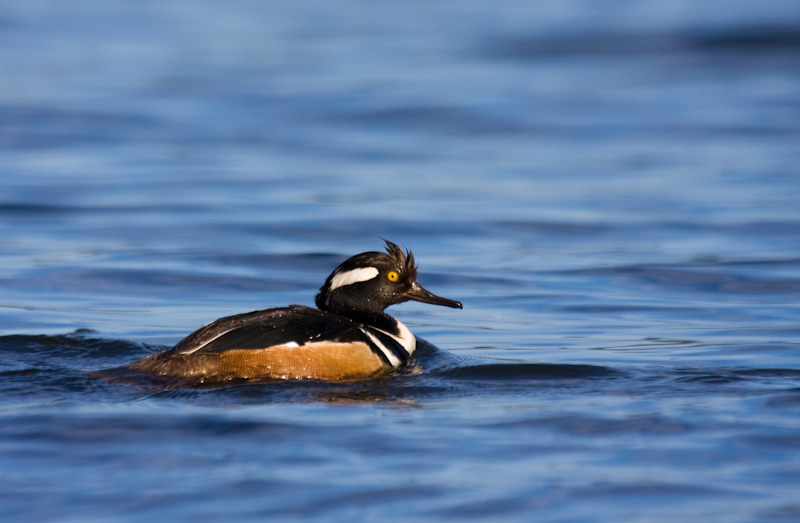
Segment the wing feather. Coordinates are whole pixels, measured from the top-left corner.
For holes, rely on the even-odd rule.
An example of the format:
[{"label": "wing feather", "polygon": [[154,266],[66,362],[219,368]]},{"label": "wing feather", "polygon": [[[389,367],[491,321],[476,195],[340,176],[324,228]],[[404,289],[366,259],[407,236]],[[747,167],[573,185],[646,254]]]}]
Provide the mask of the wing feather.
[{"label": "wing feather", "polygon": [[322,339],[331,342],[343,342],[364,341],[365,336],[353,321],[343,317],[302,306],[292,306],[283,308],[259,311],[222,318],[202,327],[177,344],[170,352],[174,354],[217,354],[230,350],[262,349],[275,346],[299,346]]}]

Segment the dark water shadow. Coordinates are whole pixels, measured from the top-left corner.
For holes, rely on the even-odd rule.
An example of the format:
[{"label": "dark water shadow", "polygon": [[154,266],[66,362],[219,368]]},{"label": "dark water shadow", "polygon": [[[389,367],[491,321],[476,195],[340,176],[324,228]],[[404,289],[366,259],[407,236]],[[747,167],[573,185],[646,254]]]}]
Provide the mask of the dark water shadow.
[{"label": "dark water shadow", "polygon": [[492,383],[499,387],[549,380],[577,380],[624,377],[626,373],[608,367],[589,365],[522,363],[478,358],[462,358],[441,350],[424,340],[419,340],[416,360],[405,368],[374,379],[336,382],[300,381],[263,381],[249,380],[218,382],[205,380],[164,378],[134,371],[123,366],[165,348],[121,340],[98,339],[92,331],[78,331],[67,335],[13,335],[0,337],[1,376],[5,378],[0,390],[14,388],[19,395],[24,388],[31,397],[61,388],[62,393],[78,393],[97,384],[105,388],[105,392],[113,392],[113,386],[123,386],[152,394],[165,393],[179,396],[189,391],[200,394],[216,390],[229,399],[239,396],[248,401],[274,396],[277,401],[296,401],[306,397],[338,402],[361,401],[388,401],[393,398],[439,394],[458,388],[462,394],[471,382]]},{"label": "dark water shadow", "polygon": [[123,365],[166,348],[127,341],[102,339],[89,330],[66,335],[17,335],[0,337],[0,394],[9,399],[46,402],[56,400],[117,402],[144,399],[175,400],[215,407],[231,407],[267,403],[298,403],[319,402],[345,404],[385,403],[400,406],[416,407],[421,400],[446,397],[551,394],[558,390],[591,394],[695,394],[699,392],[720,393],[779,393],[793,398],[800,389],[800,369],[655,367],[617,368],[603,365],[521,362],[489,358],[461,357],[439,349],[424,340],[419,339],[416,360],[404,369],[373,379],[335,382],[309,381],[234,381],[218,382],[166,379],[133,371]]}]

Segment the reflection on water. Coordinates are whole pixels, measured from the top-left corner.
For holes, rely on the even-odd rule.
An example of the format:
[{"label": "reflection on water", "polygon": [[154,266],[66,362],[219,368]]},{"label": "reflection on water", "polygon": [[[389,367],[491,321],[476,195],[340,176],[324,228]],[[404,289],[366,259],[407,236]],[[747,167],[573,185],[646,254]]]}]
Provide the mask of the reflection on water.
[{"label": "reflection on water", "polygon": [[[173,519],[224,518],[605,520],[800,520],[798,504],[800,253],[800,125],[800,3],[781,0],[755,8],[748,2],[603,3],[565,2],[545,7],[516,2],[364,4],[360,2],[268,4],[41,2],[0,6],[0,394],[1,515],[14,519]],[[332,268],[352,254],[380,248],[384,236],[414,250],[422,284],[465,303],[457,315],[408,303],[389,310],[439,350],[423,342],[415,367],[386,379],[344,383],[233,383],[212,387],[96,378],[91,372],[114,368],[170,346],[202,324],[226,315],[296,303],[308,305]]]}]

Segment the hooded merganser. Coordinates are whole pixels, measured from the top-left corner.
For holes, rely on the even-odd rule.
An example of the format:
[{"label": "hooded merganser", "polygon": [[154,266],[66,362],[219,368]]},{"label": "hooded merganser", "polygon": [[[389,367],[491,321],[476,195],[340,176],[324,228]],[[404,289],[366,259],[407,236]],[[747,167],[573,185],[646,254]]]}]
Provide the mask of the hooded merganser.
[{"label": "hooded merganser", "polygon": [[417,281],[417,270],[412,252],[405,253],[396,245],[386,240],[386,253],[367,252],[351,257],[336,268],[320,289],[315,299],[316,309],[298,305],[257,311],[223,318],[207,324],[185,338],[170,350],[149,356],[125,367],[130,370],[171,378],[196,379],[200,382],[239,379],[283,379],[348,380],[374,377],[388,370],[397,369],[409,362],[416,348],[416,339],[406,326],[383,312],[387,307],[410,300],[462,309],[460,302],[439,297],[424,289]]}]

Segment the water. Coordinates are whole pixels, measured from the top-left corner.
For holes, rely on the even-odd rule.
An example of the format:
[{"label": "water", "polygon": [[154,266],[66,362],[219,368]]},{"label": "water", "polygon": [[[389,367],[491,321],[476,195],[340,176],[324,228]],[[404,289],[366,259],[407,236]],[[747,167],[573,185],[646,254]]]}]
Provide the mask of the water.
[{"label": "water", "polygon": [[[800,8],[796,2],[639,2],[528,4],[514,2],[290,3],[138,2],[56,2],[41,0],[0,6],[0,514],[4,520],[29,521],[249,519],[603,521],[800,521],[800,92]],[[423,285],[439,295],[464,301],[463,312],[411,303],[389,309],[425,341],[415,370],[386,380],[351,383],[274,383],[173,390],[144,389],[96,380],[87,372],[122,365],[169,346],[199,326],[220,316],[291,303],[309,304],[330,270],[351,254],[381,248],[381,237],[414,249]]]}]

